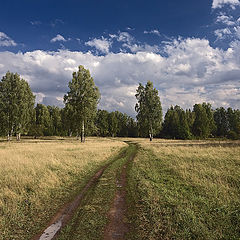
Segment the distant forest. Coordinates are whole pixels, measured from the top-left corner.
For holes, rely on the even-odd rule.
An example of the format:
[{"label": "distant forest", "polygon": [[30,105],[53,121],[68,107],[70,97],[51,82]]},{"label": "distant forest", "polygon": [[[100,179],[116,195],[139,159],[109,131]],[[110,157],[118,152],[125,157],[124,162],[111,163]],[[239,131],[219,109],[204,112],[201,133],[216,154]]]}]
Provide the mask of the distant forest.
[{"label": "distant forest", "polygon": [[240,139],[240,110],[230,108],[226,109],[222,107],[215,109],[209,103],[195,104],[192,109],[183,110],[179,105],[169,107],[163,119],[161,103],[158,92],[153,86],[152,82],[148,81],[145,87],[140,84],[136,92],[137,103],[135,107],[137,114],[136,120],[126,114],[117,111],[111,112],[104,110],[96,109],[100,98],[100,93],[88,71],[83,66],[79,66],[78,72],[74,72],[72,80],[69,83],[69,91],[64,97],[65,108],[61,108],[54,106],[46,106],[42,104],[35,104],[35,98],[27,82],[17,74],[7,72],[0,82],[0,136],[7,136],[9,141],[12,136],[16,136],[19,141],[21,135],[25,135],[32,136],[36,138],[42,136],[75,136],[84,141],[85,135],[89,136],[114,137],[150,137],[150,141],[153,137],[158,137],[172,139],[195,139],[218,138]]}]

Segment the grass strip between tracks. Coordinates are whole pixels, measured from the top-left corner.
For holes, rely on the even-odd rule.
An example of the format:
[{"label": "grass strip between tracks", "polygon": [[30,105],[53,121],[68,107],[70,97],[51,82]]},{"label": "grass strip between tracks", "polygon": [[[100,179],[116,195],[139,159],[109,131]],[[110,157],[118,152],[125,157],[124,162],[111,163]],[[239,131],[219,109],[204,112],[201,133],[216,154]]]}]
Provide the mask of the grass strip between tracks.
[{"label": "grass strip between tracks", "polygon": [[104,229],[108,222],[107,214],[110,208],[117,189],[116,181],[121,173],[123,166],[136,151],[136,145],[130,144],[119,156],[115,158],[111,165],[106,169],[101,177],[94,186],[89,189],[85,197],[82,201],[80,205],[69,224],[64,227],[58,235],[57,239],[60,240],[75,239],[73,240],[103,239]]}]

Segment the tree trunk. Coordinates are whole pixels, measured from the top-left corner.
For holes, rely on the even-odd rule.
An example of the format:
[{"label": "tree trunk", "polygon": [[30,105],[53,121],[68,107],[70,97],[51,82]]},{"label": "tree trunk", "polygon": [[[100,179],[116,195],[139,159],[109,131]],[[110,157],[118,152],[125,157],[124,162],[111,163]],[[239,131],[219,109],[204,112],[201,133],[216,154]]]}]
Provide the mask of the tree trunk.
[{"label": "tree trunk", "polygon": [[10,140],[10,134],[8,132],[7,139],[9,142]]},{"label": "tree trunk", "polygon": [[19,133],[16,133],[16,140],[19,141]]},{"label": "tree trunk", "polygon": [[149,135],[150,141],[154,140],[153,139],[153,134],[152,123],[150,126]]},{"label": "tree trunk", "polygon": [[151,142],[153,140],[153,136],[150,132],[149,137]]},{"label": "tree trunk", "polygon": [[85,142],[85,131],[84,133],[85,130],[84,125],[84,121],[83,119],[82,125],[81,138],[81,142]]},{"label": "tree trunk", "polygon": [[13,133],[13,126],[12,129],[10,133],[10,140],[11,140]]},{"label": "tree trunk", "polygon": [[16,133],[16,140],[19,141],[20,141],[21,137],[21,133]]}]

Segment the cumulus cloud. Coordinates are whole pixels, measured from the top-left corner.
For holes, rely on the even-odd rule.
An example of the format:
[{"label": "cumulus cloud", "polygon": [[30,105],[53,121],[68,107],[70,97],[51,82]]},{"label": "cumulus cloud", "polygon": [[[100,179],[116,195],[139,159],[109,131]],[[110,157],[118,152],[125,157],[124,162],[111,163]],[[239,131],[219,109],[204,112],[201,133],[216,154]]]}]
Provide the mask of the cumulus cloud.
[{"label": "cumulus cloud", "polygon": [[54,43],[52,42],[62,41],[66,42],[67,41],[62,35],[58,34],[57,35],[57,36],[51,39],[50,42],[51,42]]},{"label": "cumulus cloud", "polygon": [[160,51],[160,50],[159,46],[155,45],[150,45],[145,43],[145,44],[127,43],[125,43],[121,46],[124,48],[128,48],[132,53],[141,52],[151,52],[156,53]]},{"label": "cumulus cloud", "polygon": [[92,47],[94,47],[99,51],[102,53],[106,54],[109,53],[109,49],[110,49],[112,42],[107,39],[103,37],[99,39],[95,38],[92,40],[85,43],[85,45]]},{"label": "cumulus cloud", "polygon": [[240,77],[240,41],[233,41],[226,51],[216,48],[211,47],[207,39],[189,38],[185,39],[179,38],[167,43],[164,48],[165,54],[142,51],[138,51],[134,53],[108,53],[102,57],[89,52],[85,53],[66,50],[60,50],[56,52],[37,51],[22,53],[0,52],[0,76],[3,76],[9,70],[13,72],[18,72],[22,77],[28,81],[32,89],[37,96],[37,101],[47,104],[63,105],[62,100],[63,95],[68,91],[68,83],[71,79],[72,72],[77,70],[78,65],[83,65],[90,70],[96,84],[99,88],[101,93],[100,107],[109,111],[118,110],[134,116],[135,114],[134,107],[136,102],[135,95],[136,88],[140,82],[144,84],[149,80],[153,81],[155,87],[159,90],[159,94],[165,111],[169,106],[178,104],[184,108],[190,108],[194,103],[206,101],[212,103],[214,107],[224,106],[227,107],[239,108],[240,91],[239,87]]},{"label": "cumulus cloud", "polygon": [[7,47],[11,46],[15,46],[17,45],[15,41],[13,40],[8,36],[4,33],[2,32],[0,32],[0,46]]},{"label": "cumulus cloud", "polygon": [[226,28],[222,29],[218,29],[214,31],[214,33],[217,37],[218,41],[220,39],[224,39],[226,36],[231,34],[231,32],[229,28]]},{"label": "cumulus cloud", "polygon": [[216,23],[221,23],[225,24],[229,26],[232,26],[236,24],[232,16],[228,16],[223,13],[219,13],[221,14],[218,16],[217,15]]},{"label": "cumulus cloud", "polygon": [[128,43],[129,44],[134,41],[134,37],[133,37],[127,32],[119,32],[119,33],[118,37],[117,35],[115,35],[117,39],[117,41],[122,42]]},{"label": "cumulus cloud", "polygon": [[160,32],[159,31],[155,29],[156,30],[146,31],[145,29],[144,34],[154,34],[160,36]]},{"label": "cumulus cloud", "polygon": [[235,8],[235,6],[240,5],[240,4],[239,0],[213,0],[212,7],[213,9],[220,8],[221,8],[226,4],[230,5],[232,8]]}]

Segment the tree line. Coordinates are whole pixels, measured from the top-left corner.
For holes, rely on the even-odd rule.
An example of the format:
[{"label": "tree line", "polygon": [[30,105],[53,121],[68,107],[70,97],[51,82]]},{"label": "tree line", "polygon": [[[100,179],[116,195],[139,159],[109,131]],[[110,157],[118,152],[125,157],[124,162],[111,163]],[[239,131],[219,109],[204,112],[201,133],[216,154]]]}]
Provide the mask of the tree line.
[{"label": "tree line", "polygon": [[43,136],[75,136],[83,142],[85,141],[85,135],[91,136],[132,137],[148,137],[152,140],[153,136],[165,138],[178,139],[203,139],[211,137],[221,137],[235,139],[240,139],[240,111],[230,108],[226,109],[222,107],[213,110],[211,104],[207,103],[197,104],[193,105],[193,110],[184,110],[178,105],[170,107],[167,111],[163,120],[162,108],[157,89],[153,87],[153,83],[149,80],[146,85],[139,84],[135,94],[137,101],[135,108],[137,113],[136,120],[129,116],[118,111],[110,112],[96,108],[100,99],[100,93],[91,76],[89,71],[82,66],[79,66],[78,71],[72,73],[72,80],[68,83],[69,90],[64,97],[65,108],[61,108],[54,106],[46,106],[42,104],[35,104],[35,98],[27,82],[16,73],[7,72],[0,82],[0,136],[7,136],[9,141],[13,135],[19,140],[22,134],[36,137]]},{"label": "tree line", "polygon": [[192,111],[189,109],[184,111],[181,107],[176,105],[175,107],[172,106],[167,110],[163,124],[161,132],[159,133],[159,137],[169,138],[176,139],[205,139],[211,137],[236,139],[240,139],[240,111],[229,108],[227,110],[222,107],[213,110],[210,103],[203,103],[201,104],[195,104]]}]

